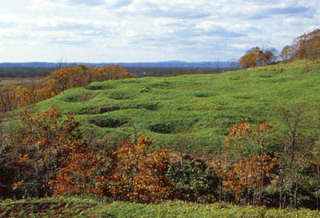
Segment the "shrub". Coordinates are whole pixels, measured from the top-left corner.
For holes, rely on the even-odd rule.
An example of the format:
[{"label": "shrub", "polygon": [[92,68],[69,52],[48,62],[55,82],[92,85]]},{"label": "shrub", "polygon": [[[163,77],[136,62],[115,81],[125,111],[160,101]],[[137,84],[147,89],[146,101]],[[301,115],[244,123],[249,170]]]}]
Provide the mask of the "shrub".
[{"label": "shrub", "polygon": [[212,170],[208,169],[206,165],[203,161],[191,160],[183,160],[182,163],[175,163],[170,165],[167,174],[167,178],[171,180],[175,183],[175,187],[172,193],[173,194],[172,198],[177,198],[182,200],[193,201],[214,201],[217,189],[218,180],[216,174]]}]

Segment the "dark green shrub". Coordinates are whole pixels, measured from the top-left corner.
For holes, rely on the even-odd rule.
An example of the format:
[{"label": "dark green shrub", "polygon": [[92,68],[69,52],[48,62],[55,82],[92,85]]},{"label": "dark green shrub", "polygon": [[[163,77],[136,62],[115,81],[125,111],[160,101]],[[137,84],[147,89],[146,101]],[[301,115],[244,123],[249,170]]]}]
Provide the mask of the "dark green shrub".
[{"label": "dark green shrub", "polygon": [[167,178],[175,183],[175,187],[172,193],[172,197],[178,199],[190,201],[205,202],[211,202],[216,200],[216,195],[218,183],[218,179],[216,175],[212,170],[208,169],[206,165],[203,160],[183,160],[183,163],[175,163],[170,165],[167,174]]}]

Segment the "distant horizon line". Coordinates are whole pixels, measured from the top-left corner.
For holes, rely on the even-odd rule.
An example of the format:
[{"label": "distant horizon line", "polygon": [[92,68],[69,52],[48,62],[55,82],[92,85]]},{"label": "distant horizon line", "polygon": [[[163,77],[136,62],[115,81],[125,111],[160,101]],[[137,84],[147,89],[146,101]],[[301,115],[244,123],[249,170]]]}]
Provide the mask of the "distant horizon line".
[{"label": "distant horizon line", "polygon": [[205,61],[188,61],[178,60],[158,61],[110,61],[102,62],[104,61],[96,62],[76,61],[15,61],[17,62],[11,61],[6,61],[0,62],[0,64],[18,64],[37,63],[47,63],[52,64],[56,63],[58,64],[63,63],[70,64],[74,63],[95,64],[106,64],[113,63],[111,64],[120,63],[118,64],[125,63],[129,63],[127,64],[136,63],[213,63],[222,62],[226,63],[231,62],[239,62],[235,59],[231,59],[233,60],[225,60]]}]

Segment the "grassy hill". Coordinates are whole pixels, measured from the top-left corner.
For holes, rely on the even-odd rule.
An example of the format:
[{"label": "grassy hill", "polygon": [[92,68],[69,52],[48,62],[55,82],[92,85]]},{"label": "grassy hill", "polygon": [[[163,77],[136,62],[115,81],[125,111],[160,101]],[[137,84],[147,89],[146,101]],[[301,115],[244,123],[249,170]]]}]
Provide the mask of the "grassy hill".
[{"label": "grassy hill", "polygon": [[258,124],[264,121],[272,121],[277,129],[284,127],[280,121],[279,108],[285,108],[292,110],[302,104],[310,118],[310,122],[306,122],[306,129],[311,132],[320,129],[311,122],[316,117],[320,101],[320,64],[316,63],[305,65],[304,60],[286,65],[282,63],[275,65],[209,75],[187,75],[163,78],[136,78],[112,81],[96,82],[84,87],[68,90],[55,97],[39,103],[29,108],[34,111],[41,111],[52,105],[60,105],[64,114],[76,113],[76,119],[84,123],[84,129],[91,134],[95,134],[101,137],[107,135],[115,139],[123,139],[133,134],[135,129],[141,134],[145,134],[153,140],[155,148],[164,147],[170,148],[180,143],[185,143],[194,151],[208,151],[216,148],[228,132],[228,127],[246,118],[253,124]]}]

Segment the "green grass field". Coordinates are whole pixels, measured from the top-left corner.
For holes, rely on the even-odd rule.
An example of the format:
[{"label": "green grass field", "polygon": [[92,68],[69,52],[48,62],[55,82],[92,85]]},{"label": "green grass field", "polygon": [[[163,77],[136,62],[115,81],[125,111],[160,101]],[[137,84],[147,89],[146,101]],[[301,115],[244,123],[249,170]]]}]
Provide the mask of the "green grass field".
[{"label": "green grass field", "polygon": [[299,209],[295,210],[289,209],[267,209],[263,207],[243,206],[237,206],[229,204],[213,203],[215,204],[204,204],[188,203],[179,201],[175,202],[165,202],[157,204],[144,204],[120,202],[110,202],[105,199],[98,200],[89,198],[67,197],[54,197],[56,198],[34,199],[35,200],[30,199],[15,201],[11,200],[7,200],[0,202],[0,217],[56,217],[60,216],[65,217],[147,217],[230,217],[302,217],[307,218],[320,216],[320,212],[306,209]]},{"label": "green grass field", "polygon": [[[115,139],[124,139],[133,134],[135,126],[139,134],[145,134],[154,141],[154,148],[164,147],[171,148],[181,141],[186,141],[192,151],[204,151],[213,150],[220,145],[228,131],[228,127],[246,118],[253,124],[258,124],[264,121],[272,121],[276,128],[281,128],[279,109],[286,108],[291,110],[301,105],[305,106],[306,113],[313,121],[318,115],[318,109],[320,101],[320,63],[309,63],[307,68],[304,61],[285,64],[281,63],[276,65],[215,74],[184,75],[175,77],[159,78],[155,77],[126,79],[113,81],[95,82],[85,87],[68,90],[55,97],[29,107],[32,111],[42,111],[53,105],[60,105],[64,114],[76,113],[76,119],[84,124],[84,129],[88,132],[94,133],[101,137],[107,135]],[[305,126],[308,131],[318,131],[318,127],[308,121]]]}]

